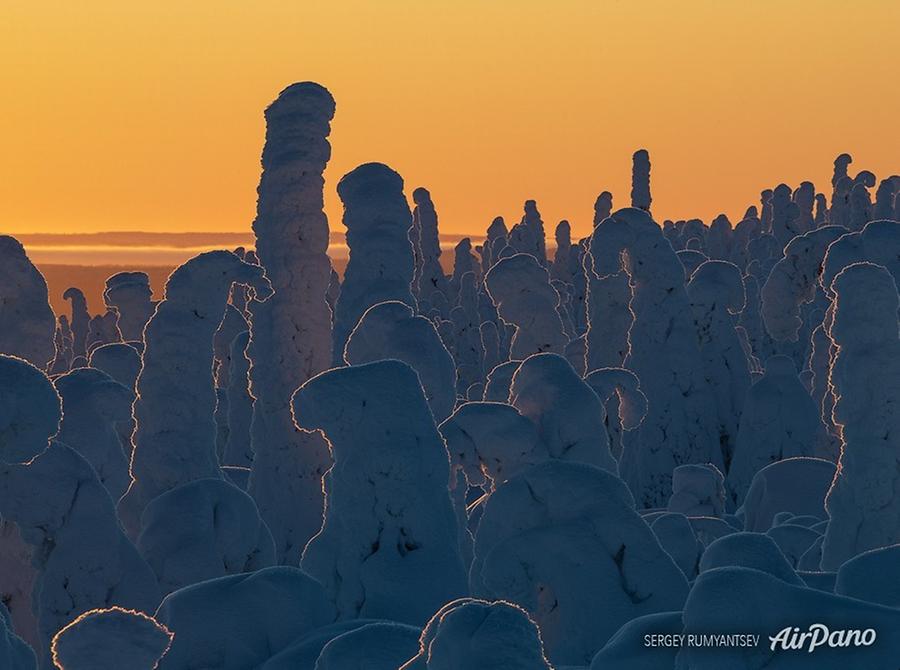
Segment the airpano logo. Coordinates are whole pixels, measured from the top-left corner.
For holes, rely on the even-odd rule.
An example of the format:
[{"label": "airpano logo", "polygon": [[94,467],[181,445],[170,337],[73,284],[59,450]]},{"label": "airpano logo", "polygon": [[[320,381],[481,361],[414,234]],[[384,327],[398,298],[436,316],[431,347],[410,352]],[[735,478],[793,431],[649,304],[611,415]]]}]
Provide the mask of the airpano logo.
[{"label": "airpano logo", "polygon": [[807,631],[801,632],[799,628],[789,626],[781,630],[777,635],[769,637],[770,643],[770,650],[806,650],[808,654],[825,645],[830,648],[853,647],[864,647],[873,645],[878,634],[871,628],[862,630],[846,629],[840,629],[832,631],[825,625],[820,623],[810,624]]}]

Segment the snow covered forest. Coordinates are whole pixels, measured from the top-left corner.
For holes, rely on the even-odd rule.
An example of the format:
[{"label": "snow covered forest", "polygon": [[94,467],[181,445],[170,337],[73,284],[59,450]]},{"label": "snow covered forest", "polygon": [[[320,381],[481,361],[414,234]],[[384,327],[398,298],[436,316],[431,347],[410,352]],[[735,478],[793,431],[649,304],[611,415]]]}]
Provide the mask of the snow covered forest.
[{"label": "snow covered forest", "polygon": [[[0,670],[669,670],[898,669],[900,658],[900,177],[854,171],[848,153],[836,157],[831,184],[774,185],[740,219],[658,221],[652,203],[651,155],[633,153],[631,194],[598,194],[591,235],[576,241],[566,220],[548,231],[535,201],[527,200],[520,221],[489,221],[484,235],[457,244],[450,274],[440,264],[439,195],[417,186],[407,201],[403,176],[380,162],[360,165],[338,182],[350,259],[342,277],[331,266],[323,198],[334,99],[322,85],[307,82],[290,85],[268,106],[253,248],[204,252],[178,267],[156,297],[144,272],[120,272],[106,280],[105,313],[91,314],[79,287],[68,288],[69,314],[53,314],[44,278],[15,238],[0,235]],[[768,641],[785,628],[807,631],[815,623],[834,631],[873,629],[878,638],[868,644],[783,647]],[[755,634],[759,644],[744,646],[647,645],[646,639],[661,635]]]}]

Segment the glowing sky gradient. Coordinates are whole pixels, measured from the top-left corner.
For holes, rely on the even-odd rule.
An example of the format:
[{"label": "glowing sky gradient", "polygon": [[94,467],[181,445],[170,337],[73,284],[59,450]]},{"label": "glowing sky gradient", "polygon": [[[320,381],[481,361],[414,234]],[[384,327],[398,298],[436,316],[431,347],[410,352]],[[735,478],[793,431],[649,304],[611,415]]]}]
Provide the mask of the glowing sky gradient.
[{"label": "glowing sky gradient", "polygon": [[568,217],[580,235],[589,229],[594,197],[603,189],[613,190],[616,206],[627,205],[631,152],[646,146],[653,162],[653,209],[658,218],[711,217],[723,210],[734,222],[764,187],[810,179],[829,193],[832,159],[843,150],[855,156],[851,174],[866,167],[881,177],[896,169],[900,150],[897,40],[900,6],[896,0],[693,1],[635,0],[453,0],[177,2],[4,0],[0,14],[0,88],[3,92],[0,150],[0,229],[8,232],[248,230],[253,217],[264,128],[262,109],[290,82],[312,78],[330,88],[338,104],[332,135],[333,157],[326,176],[327,211],[333,228],[340,229],[340,203],[334,190],[339,177],[361,162],[386,161],[406,178],[407,193],[420,184],[432,190],[444,232],[482,232],[496,214],[518,221],[524,199],[535,198],[548,226]]}]

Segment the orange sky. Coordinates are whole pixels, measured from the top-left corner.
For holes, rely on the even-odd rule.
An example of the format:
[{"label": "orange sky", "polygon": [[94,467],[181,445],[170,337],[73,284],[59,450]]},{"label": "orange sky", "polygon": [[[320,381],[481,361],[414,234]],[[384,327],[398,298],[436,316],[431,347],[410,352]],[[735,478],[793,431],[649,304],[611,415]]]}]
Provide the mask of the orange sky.
[{"label": "orange sky", "polygon": [[337,102],[326,194],[331,226],[340,230],[340,203],[334,191],[339,177],[363,161],[386,161],[406,178],[407,192],[422,184],[433,192],[444,232],[481,232],[497,213],[517,221],[524,199],[535,198],[547,224],[569,217],[579,234],[588,230],[594,197],[602,189],[612,190],[618,206],[627,204],[631,152],[648,147],[653,165],[653,209],[658,218],[711,217],[721,211],[737,218],[765,186],[808,179],[828,188],[832,160],[841,150],[853,153],[855,170],[866,168],[881,176],[900,170],[898,60],[896,43],[900,22],[900,4],[894,0],[553,0],[218,1],[4,0],[0,8],[0,230],[9,232],[247,230],[254,214],[265,106],[290,82],[312,78],[330,88]]}]

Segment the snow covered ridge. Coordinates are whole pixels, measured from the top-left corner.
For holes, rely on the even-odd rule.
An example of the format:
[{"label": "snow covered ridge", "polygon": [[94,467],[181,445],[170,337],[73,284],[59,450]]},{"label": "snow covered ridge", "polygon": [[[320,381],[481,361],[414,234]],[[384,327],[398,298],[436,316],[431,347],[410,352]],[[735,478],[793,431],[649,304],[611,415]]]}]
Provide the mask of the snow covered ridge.
[{"label": "snow covered ridge", "polygon": [[[831,186],[771,184],[739,219],[657,221],[649,151],[633,153],[631,194],[599,192],[588,236],[576,240],[579,220],[547,221],[531,198],[514,218],[485,220],[486,234],[461,238],[441,265],[440,194],[406,180],[382,162],[361,164],[339,180],[344,219],[329,223],[323,210],[335,101],[324,86],[304,81],[285,88],[268,108],[254,232],[255,249],[211,250],[188,260],[170,275],[164,296],[153,295],[146,273],[125,270],[106,279],[102,312],[94,315],[81,287],[65,285],[64,314],[54,315],[45,281],[16,239],[0,236],[0,670],[814,670],[896,670],[900,651],[900,413],[900,178],[852,171],[849,154],[836,158]],[[330,230],[344,225],[350,261],[342,278],[328,254]]]}]

